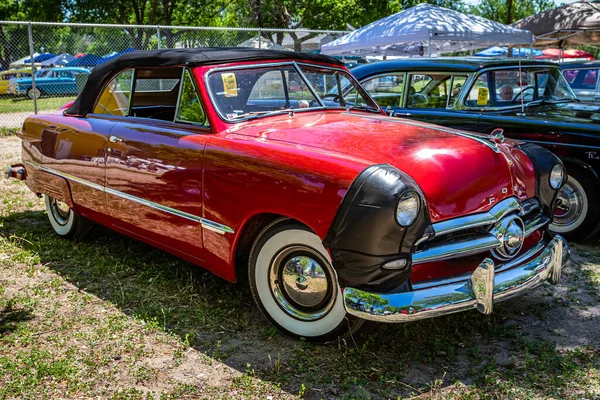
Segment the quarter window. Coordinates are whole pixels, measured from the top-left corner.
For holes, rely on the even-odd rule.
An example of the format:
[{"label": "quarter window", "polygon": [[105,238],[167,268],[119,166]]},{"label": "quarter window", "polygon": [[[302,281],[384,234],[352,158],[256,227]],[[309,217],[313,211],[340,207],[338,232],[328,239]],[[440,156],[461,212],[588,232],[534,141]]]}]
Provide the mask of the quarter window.
[{"label": "quarter window", "polygon": [[392,107],[394,108],[401,107],[403,91],[404,91],[404,74],[391,74],[389,75],[385,75],[372,78],[363,83],[364,88],[368,91],[377,103],[385,109],[387,107]]},{"label": "quarter window", "polygon": [[106,114],[120,116],[126,116],[128,113],[133,75],[133,70],[125,70],[116,75],[105,88],[99,98],[93,111],[94,114]]},{"label": "quarter window", "polygon": [[202,125],[206,125],[206,116],[203,109],[191,75],[188,69],[184,73],[183,87],[182,86],[176,118],[178,122],[190,123]]}]

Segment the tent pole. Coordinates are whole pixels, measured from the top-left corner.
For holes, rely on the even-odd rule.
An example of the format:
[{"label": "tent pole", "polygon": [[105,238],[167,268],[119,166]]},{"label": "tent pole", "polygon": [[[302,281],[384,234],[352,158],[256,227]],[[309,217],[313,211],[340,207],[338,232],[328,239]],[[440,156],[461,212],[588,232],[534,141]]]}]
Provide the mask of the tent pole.
[{"label": "tent pole", "polygon": [[429,29],[428,46],[428,57],[431,57],[431,29]]}]

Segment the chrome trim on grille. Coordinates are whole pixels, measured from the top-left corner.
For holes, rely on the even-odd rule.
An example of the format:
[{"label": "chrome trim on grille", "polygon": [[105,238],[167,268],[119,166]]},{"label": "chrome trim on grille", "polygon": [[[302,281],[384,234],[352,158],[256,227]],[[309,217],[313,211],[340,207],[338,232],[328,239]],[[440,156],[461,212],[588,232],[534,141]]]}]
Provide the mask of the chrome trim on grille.
[{"label": "chrome trim on grille", "polygon": [[569,260],[570,252],[566,241],[557,234],[551,241],[544,240],[515,259],[504,264],[497,265],[489,258],[484,259],[472,274],[466,274],[451,281],[447,279],[435,280],[423,285],[413,285],[413,291],[398,293],[373,293],[353,288],[344,288],[344,305],[348,313],[362,319],[385,322],[407,322],[445,315],[475,308],[484,314],[492,313],[494,304],[523,293],[539,285],[545,281],[554,284],[558,283],[563,267]]},{"label": "chrome trim on grille", "polygon": [[490,225],[495,223],[508,214],[515,211],[519,211],[520,215],[524,215],[524,208],[515,197],[510,197],[498,203],[488,211],[483,213],[469,215],[440,222],[433,224],[434,231],[436,236],[447,234],[453,232],[481,226]]},{"label": "chrome trim on grille", "polygon": [[431,249],[417,252],[412,256],[413,265],[430,262],[438,260],[445,260],[467,256],[495,249],[501,245],[501,243],[498,239],[491,235],[487,235],[481,237],[464,240],[436,246]]},{"label": "chrome trim on grille", "polygon": [[540,208],[539,202],[533,198],[521,203],[515,197],[511,197],[503,200],[486,212],[473,214],[436,223],[432,225],[434,232],[432,236],[420,238],[416,243],[417,247],[425,242],[451,233],[455,233],[475,228],[482,228],[483,232],[478,233],[474,232],[471,236],[457,239],[451,242],[435,244],[428,248],[417,250],[412,257],[413,265],[468,256],[496,249],[503,245],[502,236],[495,227],[506,216],[517,213],[520,217],[529,216],[525,223],[525,238],[550,223],[550,219],[540,213],[531,217],[531,213]]},{"label": "chrome trim on grille", "polygon": [[106,193],[114,195],[167,213],[196,222],[200,223],[202,227],[220,234],[230,233],[234,233],[233,229],[225,225],[179,210],[116,190],[103,186],[57,170],[28,161],[26,163],[41,170],[52,174]]}]

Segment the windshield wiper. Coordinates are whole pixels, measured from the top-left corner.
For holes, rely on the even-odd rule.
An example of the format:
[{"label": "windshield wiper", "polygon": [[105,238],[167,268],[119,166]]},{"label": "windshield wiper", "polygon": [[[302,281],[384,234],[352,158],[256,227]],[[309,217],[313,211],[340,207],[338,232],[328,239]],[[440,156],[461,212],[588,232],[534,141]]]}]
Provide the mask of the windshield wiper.
[{"label": "windshield wiper", "polygon": [[352,105],[354,106],[349,106],[345,109],[347,109],[347,111],[352,111],[356,110],[361,111],[365,111],[377,113],[381,113],[381,110],[377,108],[372,106],[362,105]]},{"label": "windshield wiper", "polygon": [[238,115],[232,118],[229,119],[233,120],[236,120],[241,119],[250,120],[270,115],[273,115],[283,113],[294,113],[295,110],[291,109],[287,108],[289,109],[274,110],[268,111],[256,111],[250,112],[243,114]]}]

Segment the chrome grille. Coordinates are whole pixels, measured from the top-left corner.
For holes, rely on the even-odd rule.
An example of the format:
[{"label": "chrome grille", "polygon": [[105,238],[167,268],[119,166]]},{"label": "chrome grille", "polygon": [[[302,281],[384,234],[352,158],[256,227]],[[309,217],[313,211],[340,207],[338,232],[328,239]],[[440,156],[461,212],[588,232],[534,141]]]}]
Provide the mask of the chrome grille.
[{"label": "chrome grille", "polygon": [[499,248],[502,244],[501,240],[494,235],[494,229],[497,223],[505,217],[511,215],[517,215],[523,220],[525,227],[525,238],[550,223],[550,219],[541,213],[539,202],[533,198],[521,203],[513,196],[500,202],[488,211],[483,213],[473,214],[440,222],[433,224],[434,234],[419,240],[416,245],[417,249],[412,258],[413,265],[468,256],[493,250]]}]

